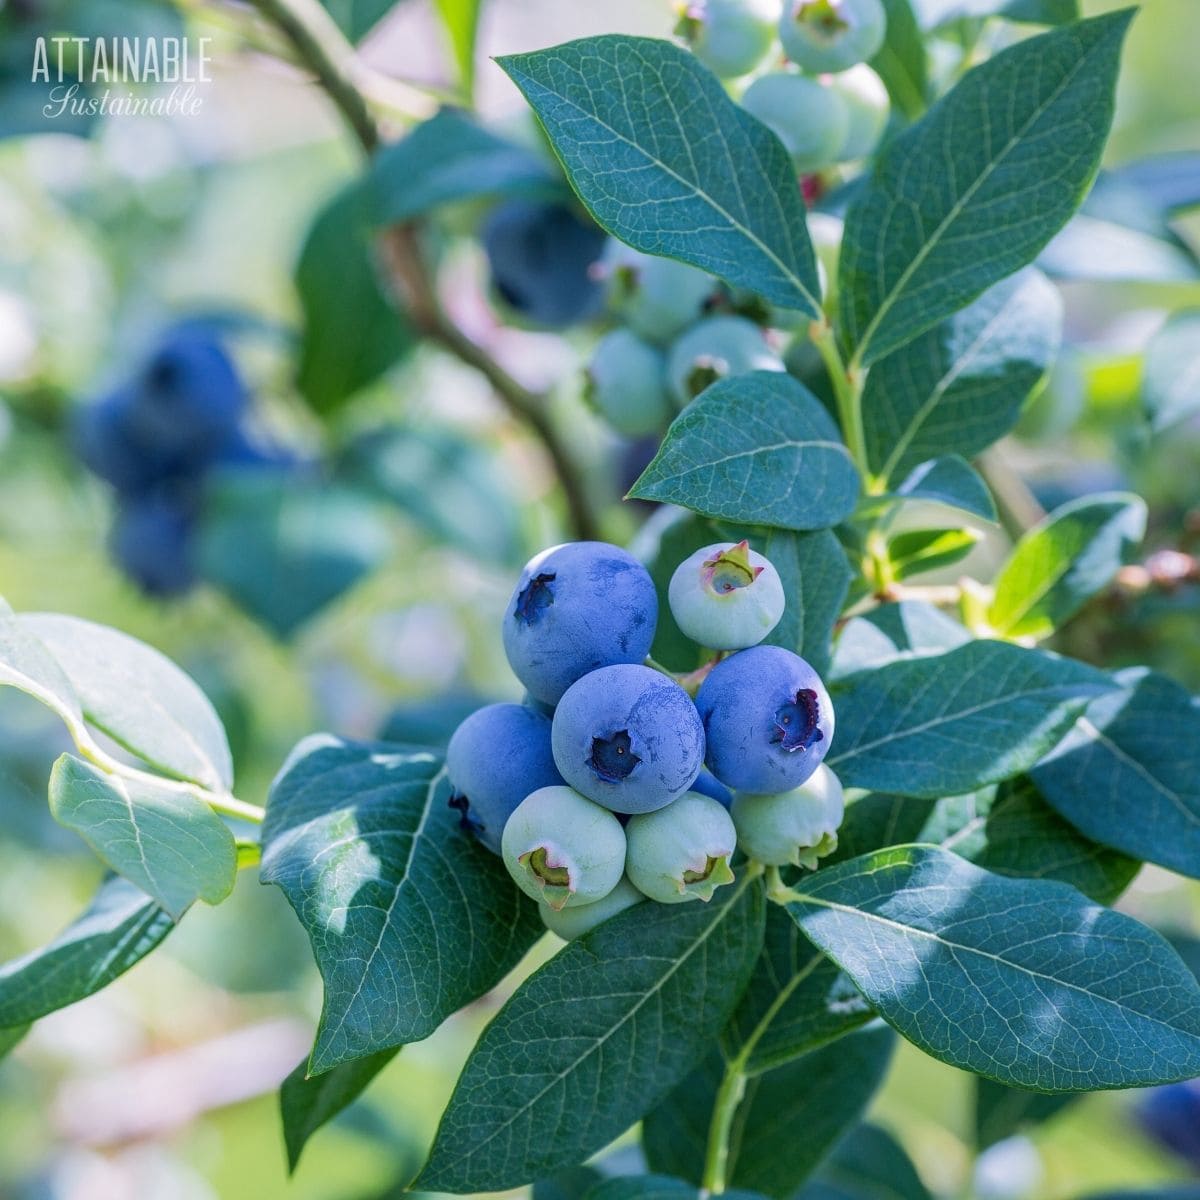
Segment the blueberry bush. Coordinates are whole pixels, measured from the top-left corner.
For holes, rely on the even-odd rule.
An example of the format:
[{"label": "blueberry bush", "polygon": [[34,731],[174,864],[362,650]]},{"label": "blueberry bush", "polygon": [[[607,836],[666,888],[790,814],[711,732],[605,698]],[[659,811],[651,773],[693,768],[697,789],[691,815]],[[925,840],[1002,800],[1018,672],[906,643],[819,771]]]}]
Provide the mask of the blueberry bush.
[{"label": "blueberry bush", "polygon": [[[386,79],[355,45],[391,6],[258,0],[237,37],[303,71],[305,99],[344,122],[361,160],[309,222],[295,269],[296,327],[281,333],[240,314],[187,312],[159,322],[100,384],[11,394],[14,427],[40,430],[62,471],[101,497],[109,554],[139,601],[186,614],[216,604],[220,630],[263,629],[272,655],[289,656],[331,611],[357,622],[356,598],[388,574],[423,584],[443,612],[485,572],[498,581],[477,635],[486,687],[427,689],[374,731],[334,719],[242,782],[238,708],[223,689],[108,622],[0,604],[0,682],[48,708],[66,732],[46,782],[52,818],[91,849],[105,872],[84,911],[52,940],[0,965],[0,1058],[17,1058],[33,1024],[102,990],[250,875],[279,892],[307,938],[323,992],[312,1048],[278,1090],[288,1165],[409,1046],[491,1003],[433,1134],[396,1182],[401,1190],[620,1200],[731,1195],[778,1200],[925,1200],[948,1191],[869,1113],[902,1041],[968,1079],[980,1154],[1054,1117],[1078,1094],[1149,1087],[1135,1118],[1182,1163],[1197,1163],[1200,995],[1194,946],[1126,893],[1139,877],[1200,879],[1200,736],[1195,466],[1200,340],[1196,309],[1179,308],[1141,348],[1132,404],[1084,363],[1079,333],[1105,284],[1191,286],[1200,264],[1170,219],[1200,202],[1195,157],[1155,155],[1103,170],[1131,8],[1083,15],[1076,0],[688,0],[658,38],[613,32],[518,48],[495,59],[526,107],[521,120],[491,121],[472,105],[480,3],[436,0],[458,78],[446,89]],[[432,358],[500,401],[519,450],[396,409]],[[80,5],[0,7],[6,36],[124,21]],[[1042,476],[1021,446],[1064,444],[1082,428],[1108,458],[1085,480],[1067,452]],[[289,421],[260,381],[262,356],[286,363]],[[1086,373],[1108,402],[1063,418]],[[35,133],[13,87],[11,139]],[[510,499],[525,475],[541,489],[521,513]],[[1166,471],[1175,441],[1194,457]]]}]

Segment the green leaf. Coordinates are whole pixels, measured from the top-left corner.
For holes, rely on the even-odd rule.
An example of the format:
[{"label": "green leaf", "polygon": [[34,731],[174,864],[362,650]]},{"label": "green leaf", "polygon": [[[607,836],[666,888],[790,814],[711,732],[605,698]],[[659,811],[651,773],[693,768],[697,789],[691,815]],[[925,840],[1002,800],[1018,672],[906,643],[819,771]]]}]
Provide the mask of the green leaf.
[{"label": "green leaf", "polygon": [[1012,428],[1027,397],[1047,372],[1057,352],[1061,337],[1062,304],[1056,289],[1032,267],[987,290],[978,300],[872,366],[863,391],[863,410],[866,452],[871,473],[888,487],[899,489],[925,463],[952,454],[971,459]]},{"label": "green leaf", "polygon": [[435,0],[435,5],[449,38],[457,67],[464,98],[469,102],[473,93],[475,69],[474,59],[477,30],[482,0]]},{"label": "green leaf", "polygon": [[1015,877],[1046,878],[1069,884],[1097,903],[1112,904],[1136,876],[1141,862],[1101,845],[1082,835],[1048,806],[1030,779],[1023,776],[992,789],[939,801],[923,829],[906,840],[937,843],[993,873]]},{"label": "green leaf", "polygon": [[746,1063],[747,1073],[754,1074],[784,1064],[869,1022],[876,1015],[839,968],[812,946],[778,904],[768,906],[764,947],[745,993],[721,1039],[726,1053],[731,1058],[753,1038],[754,1044]]},{"label": "green leaf", "polygon": [[933,1200],[899,1141],[877,1126],[861,1122],[836,1147],[811,1182],[798,1192],[794,1200]]},{"label": "green leaf", "polygon": [[400,140],[383,147],[374,157],[368,180],[372,224],[387,225],[411,221],[445,204],[482,197],[503,196],[563,197],[571,194],[549,164],[530,149],[501,138],[458,109],[444,109]]},{"label": "green leaf", "polygon": [[8,1028],[0,1028],[0,1062],[10,1053],[29,1031],[29,1025]]},{"label": "green leaf", "polygon": [[[851,1124],[856,1123],[884,1078],[895,1043],[893,1032],[881,1024],[851,1035],[778,1068],[748,1079],[731,1135],[727,1176],[733,1186],[789,1200]],[[699,1182],[713,1104],[724,1070],[724,1059],[715,1052],[646,1117],[643,1127],[643,1144],[650,1169]]]},{"label": "green leaf", "polygon": [[[619,1176],[605,1180],[587,1193],[586,1200],[703,1200],[707,1193],[701,1193],[696,1187],[681,1180],[661,1175],[640,1175],[636,1176]],[[756,1200],[755,1194],[737,1190],[726,1190],[721,1194],[731,1200]]]},{"label": "green leaf", "polygon": [[963,529],[912,530],[898,535],[888,541],[888,554],[895,579],[901,580],[960,561],[974,549],[981,537],[976,531]]},{"label": "green leaf", "polygon": [[988,622],[999,635],[1010,637],[1046,637],[1078,611],[1094,595],[1108,585],[1144,537],[1147,511],[1144,501],[1132,494],[1088,495],[1061,507],[1023,535],[995,580],[995,596],[988,612]]},{"label": "green leaf", "polygon": [[233,783],[232,759],[224,728],[213,706],[196,683],[169,659],[145,644],[117,630],[74,617],[54,614],[21,614],[17,619],[21,626],[52,653],[68,679],[86,720],[158,771],[215,790],[229,790]]},{"label": "green leaf", "polygon": [[1089,837],[1128,854],[1200,878],[1200,705],[1187,691],[1168,678],[1139,668],[1116,675],[1120,690],[1091,704],[1057,748],[1032,770],[1033,779],[1048,804]]},{"label": "green leaf", "polygon": [[1200,986],[1162,936],[1130,918],[1095,905],[1067,885],[1043,880],[1010,879],[993,875],[938,847],[907,846],[881,851],[813,874],[803,881],[801,895],[787,907],[807,935],[846,970],[869,1001],[900,1033],[937,1059],[1007,1084],[1047,1092],[1126,1088],[1189,1078],[1200,1072]]},{"label": "green leaf", "polygon": [[307,1061],[300,1063],[284,1081],[280,1090],[281,1112],[290,1173],[295,1171],[305,1146],[311,1136],[355,1101],[398,1052],[397,1046],[338,1066],[320,1076],[308,1077]]},{"label": "green leaf", "polygon": [[773,303],[820,317],[819,282],[793,163],[776,136],[729,98],[721,84],[689,52],[666,41],[623,36],[586,38],[534,53],[501,57],[498,61],[527,98],[545,128],[573,186],[601,227],[643,252],[677,258],[759,294]]},{"label": "green leaf", "polygon": [[962,646],[971,640],[971,635],[959,622],[924,601],[903,600],[882,605],[847,622],[837,640],[831,672],[832,679],[840,679],[857,671],[876,667],[901,659],[933,655]]},{"label": "green leaf", "polygon": [[933,802],[879,793],[868,794],[848,801],[843,822],[838,832],[838,844],[834,852],[823,861],[823,865],[830,866],[879,849],[926,839],[925,831],[935,806]]},{"label": "green leaf", "polygon": [[357,42],[361,39],[397,4],[399,0],[321,0],[322,5],[328,12],[338,26],[350,41]]},{"label": "green leaf", "polygon": [[24,1025],[96,993],[149,954],[163,941],[174,925],[170,915],[141,890],[119,876],[106,877],[86,910],[50,943],[0,967],[0,1027]]},{"label": "green leaf", "polygon": [[1153,430],[1158,433],[1200,412],[1200,308],[1174,313],[1148,344],[1143,365],[1142,402]]},{"label": "green leaf", "polygon": [[895,109],[912,121],[925,111],[928,91],[927,59],[924,41],[910,0],[883,0],[887,21],[885,42],[869,64],[883,80]]},{"label": "green leaf", "polygon": [[396,506],[428,535],[490,563],[513,564],[524,560],[519,512],[512,490],[494,455],[452,430],[429,425],[394,426],[361,436],[347,449],[336,471],[340,478],[380,496]]},{"label": "green leaf", "polygon": [[1200,1185],[1184,1184],[1168,1185],[1146,1189],[1111,1191],[1090,1194],[1080,1200],[1200,1200]]},{"label": "green leaf", "polygon": [[982,1077],[974,1079],[974,1132],[976,1149],[981,1151],[996,1143],[1049,1119],[1078,1098],[1076,1093],[1049,1095],[1009,1087]]},{"label": "green leaf", "polygon": [[936,458],[916,466],[896,489],[896,494],[906,499],[938,502],[990,521],[996,521],[996,509],[989,489],[977,472],[960,456],[952,454]]},{"label": "green leaf", "polygon": [[185,788],[113,776],[72,755],[64,754],[55,762],[49,783],[50,808],[56,820],[82,837],[104,863],[142,889],[177,920],[196,899],[217,905],[231,893],[236,879],[237,855],[233,835],[223,821],[205,802]]},{"label": "green leaf", "polygon": [[860,482],[852,460],[825,408],[802,384],[783,373],[753,372],[718,380],[698,396],[673,422],[659,451],[628,494],[632,497],[678,504],[704,515],[739,522],[803,531],[834,526],[854,509]]},{"label": "green leaf", "polygon": [[894,139],[882,153],[873,176],[849,209],[840,261],[840,304],[844,335],[859,362],[870,363],[897,349],[1030,261],[1077,209],[1096,173],[1111,121],[1119,49],[1132,14],[1126,9],[1016,43],[970,71],[920,122]]},{"label": "green leaf", "polygon": [[946,653],[897,661],[850,676],[839,684],[834,696],[837,725],[829,764],[845,785],[908,796],[934,798],[957,795],[1029,770],[1059,739],[1091,700],[1113,688],[1103,673],[1075,661],[999,642],[973,641]]},{"label": "green leaf", "polygon": [[606,1178],[596,1167],[589,1165],[580,1165],[566,1168],[552,1176],[537,1181],[532,1185],[531,1200],[583,1200]]},{"label": "green leaf", "polygon": [[294,274],[304,321],[295,383],[303,397],[316,412],[325,416],[338,410],[349,398],[381,376],[414,346],[414,336],[406,320],[387,298],[374,257],[371,240],[374,217],[374,194],[370,187],[357,183],[340,192],[316,217],[305,240]]},{"label": "green leaf", "polygon": [[343,485],[288,473],[259,471],[226,473],[211,487],[200,533],[199,555],[203,577],[223,590],[252,617],[284,639],[381,565],[391,550],[391,538],[375,501]]},{"label": "green leaf", "polygon": [[48,649],[27,630],[4,600],[0,597],[0,686],[11,686],[31,696],[50,709],[63,720],[73,735],[87,736],[81,704],[62,666]]},{"label": "green leaf", "polygon": [[516,1187],[586,1158],[625,1130],[664,1097],[709,1050],[745,988],[762,943],[764,899],[760,882],[744,874],[738,884],[722,889],[709,904],[647,905],[621,913],[561,950],[523,984],[486,1029],[467,1062],[439,1128],[428,1163],[414,1186],[434,1191],[492,1191]]},{"label": "green leaf", "polygon": [[542,930],[532,905],[521,896],[500,861],[459,828],[459,819],[447,803],[451,793],[439,755],[385,744],[355,743],[320,734],[298,744],[271,788],[263,831],[262,881],[280,886],[308,934],[325,987],[324,1008],[308,1070],[314,1075],[431,1034],[448,1015],[487,992],[517,963]]}]

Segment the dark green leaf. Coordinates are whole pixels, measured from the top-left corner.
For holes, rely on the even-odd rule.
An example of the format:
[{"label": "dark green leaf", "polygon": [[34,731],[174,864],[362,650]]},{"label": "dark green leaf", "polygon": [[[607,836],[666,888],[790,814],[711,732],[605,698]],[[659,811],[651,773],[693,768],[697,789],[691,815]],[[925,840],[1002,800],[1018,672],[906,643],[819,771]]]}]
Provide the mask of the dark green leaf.
[{"label": "dark green leaf", "polygon": [[896,494],[907,499],[933,501],[947,505],[991,521],[996,519],[995,505],[987,485],[975,470],[960,456],[952,454],[930,460],[915,467],[896,489]]},{"label": "dark green leaf", "polygon": [[973,641],[943,654],[895,661],[873,670],[861,671],[841,682],[834,696],[837,724],[831,755],[827,761],[845,785],[910,796],[934,798],[957,795],[1026,771],[1059,740],[1090,700],[1113,688],[1107,677],[1091,667],[1046,653],[992,641]]},{"label": "dark green leaf", "polygon": [[865,1024],[875,1015],[840,969],[811,945],[780,906],[770,905],[767,914],[765,944],[746,992],[722,1038],[727,1055],[735,1055],[752,1037],[755,1042],[746,1062],[747,1073],[757,1073],[790,1061]]},{"label": "dark green leaf", "polygon": [[899,350],[880,360],[869,372],[863,395],[866,452],[873,475],[897,491],[924,463],[952,453],[970,459],[1011,429],[1026,398],[1049,369],[1060,343],[1062,304],[1056,289],[1035,269],[1027,269],[987,290],[978,300]]},{"label": "dark green leaf", "polygon": [[1091,704],[1057,748],[1033,769],[1033,779],[1046,801],[1087,836],[1131,855],[1200,878],[1200,705],[1187,691],[1166,677],[1136,668],[1115,676],[1122,689]]},{"label": "dark green leaf", "polygon": [[907,846],[878,852],[807,876],[788,909],[808,937],[839,962],[878,1011],[905,1036],[935,1058],[1004,1083],[1049,1092],[1124,1088],[1190,1078],[1200,1073],[1200,987],[1163,937],[1132,919],[1093,904],[1067,885],[1049,881],[1004,878],[987,872],[938,847]]},{"label": "dark green leaf", "polygon": [[439,755],[382,744],[351,743],[322,734],[299,743],[272,787],[263,828],[262,881],[281,887],[308,933],[325,986],[325,1002],[309,1069],[314,1074],[428,1036],[452,1013],[489,990],[518,961],[542,930],[531,905],[519,894],[500,861],[459,828],[458,816],[447,805],[450,793]]},{"label": "dark green leaf", "polygon": [[869,793],[847,803],[843,822],[838,831],[838,845],[834,852],[823,861],[828,866],[886,847],[927,839],[925,831],[934,808],[934,802],[877,793]]},{"label": "dark green leaf", "polygon": [[656,457],[630,491],[631,497],[678,504],[704,515],[739,522],[803,531],[834,526],[853,511],[860,483],[853,462],[825,408],[804,386],[784,373],[754,372],[719,380],[699,395],[673,422]]},{"label": "dark green leaf", "polygon": [[71,754],[64,754],[56,761],[49,783],[50,808],[57,822],[81,835],[101,860],[154,899],[176,919],[198,898],[215,905],[230,895],[236,878],[237,856],[234,839],[228,827],[204,801],[186,789],[110,775]]},{"label": "dark green leaf", "polygon": [[385,295],[371,244],[373,217],[373,192],[358,183],[338,194],[317,216],[307,235],[294,275],[303,315],[303,330],[297,372],[297,386],[308,404],[320,414],[332,413],[357,392],[374,381],[411,349],[415,339],[405,319]]},{"label": "dark green leaf", "polygon": [[[702,1200],[708,1193],[702,1193],[694,1186],[678,1179],[660,1175],[617,1176],[606,1180],[588,1192],[586,1200]],[[729,1189],[721,1194],[731,1200],[757,1200],[753,1193]]]},{"label": "dark green leaf", "polygon": [[950,565],[961,560],[972,551],[978,542],[980,535],[973,530],[957,529],[912,530],[895,536],[888,543],[888,554],[895,579],[901,581],[915,575]]},{"label": "dark green leaf", "polygon": [[[846,1037],[780,1067],[746,1080],[745,1096],[737,1112],[730,1140],[728,1178],[734,1186],[789,1200],[852,1123],[857,1121],[884,1078],[896,1039],[882,1024]],[[724,1072],[724,1059],[714,1052],[701,1068],[689,1075],[643,1123],[643,1143],[650,1168],[699,1182],[713,1103]]]},{"label": "dark green leaf", "polygon": [[329,13],[343,33],[353,42],[359,41],[397,4],[399,0],[321,0],[322,5]]},{"label": "dark green leaf", "polygon": [[400,140],[383,148],[375,157],[369,176],[371,221],[378,226],[406,222],[446,204],[473,198],[507,195],[558,197],[571,194],[549,163],[529,149],[499,137],[459,110],[444,109]]},{"label": "dark green leaf", "polygon": [[882,1128],[862,1122],[840,1142],[809,1184],[798,1193],[794,1200],[933,1200],[901,1145]]},{"label": "dark green leaf", "polygon": [[873,176],[848,213],[840,264],[841,312],[845,335],[859,362],[872,363],[912,339],[1030,261],[1076,210],[1095,175],[1111,121],[1119,51],[1131,14],[1128,10],[1077,23],[1015,44],[971,71],[919,123],[895,138],[883,152]]},{"label": "dark green leaf", "polygon": [[1200,413],[1200,308],[1174,313],[1147,346],[1143,369],[1142,400],[1152,428],[1158,432]]},{"label": "dark green leaf", "polygon": [[0,1029],[0,1062],[10,1053],[29,1031],[28,1025]]},{"label": "dark green leaf", "polygon": [[616,1137],[654,1106],[710,1049],[746,985],[762,943],[764,892],[759,882],[744,876],[739,883],[721,890],[709,904],[645,905],[618,915],[567,946],[525,982],[487,1028],[470,1057],[444,1115],[428,1162],[416,1185],[429,1190],[490,1191],[516,1187],[587,1157]]},{"label": "dark green leaf", "polygon": [[306,1143],[313,1134],[354,1102],[398,1052],[398,1048],[391,1048],[335,1067],[326,1073],[313,1077],[307,1075],[307,1061],[300,1063],[281,1085],[280,1102],[289,1169],[295,1171]]},{"label": "dark green leaf", "polygon": [[228,790],[233,784],[232,759],[223,726],[213,706],[196,683],[169,659],[145,644],[114,629],[75,617],[52,614],[21,614],[17,621],[52,653],[69,680],[87,721],[161,772],[217,790]]},{"label": "dark green leaf", "polygon": [[883,80],[894,107],[913,121],[925,111],[928,91],[927,64],[925,45],[910,0],[883,0],[887,18],[885,42],[870,64]]},{"label": "dark green leaf", "polygon": [[88,908],[50,943],[0,967],[0,1026],[9,1027],[26,1024],[99,991],[155,949],[174,926],[170,916],[147,895],[123,878],[113,876],[104,880]]},{"label": "dark green leaf", "polygon": [[974,1079],[974,1120],[976,1149],[981,1150],[1018,1133],[1031,1126],[1040,1124],[1053,1116],[1077,1098],[1077,1094],[1069,1093],[1049,1095],[1009,1087],[982,1077]]},{"label": "dark green leaf", "polygon": [[605,1177],[596,1167],[584,1165],[568,1167],[552,1176],[537,1181],[532,1185],[531,1200],[584,1200]]},{"label": "dark green leaf", "polygon": [[1124,493],[1085,496],[1061,507],[1023,535],[995,580],[995,595],[988,612],[988,622],[997,633],[1006,637],[1045,637],[1076,613],[1091,597],[1108,585],[1145,536],[1146,505],[1138,496]]},{"label": "dark green leaf", "polygon": [[1080,1200],[1200,1200],[1200,1184],[1184,1184],[1174,1185],[1169,1184],[1148,1189],[1128,1190],[1090,1194]]},{"label": "dark green leaf", "polygon": [[793,164],[776,136],[729,98],[721,84],[687,51],[666,41],[623,36],[586,38],[534,53],[502,57],[498,61],[528,99],[540,119],[574,187],[601,226],[641,251],[681,259],[780,305],[820,317],[819,283]]},{"label": "dark green leaf", "polygon": [[880,666],[898,659],[932,655],[959,647],[971,640],[971,635],[960,623],[924,601],[903,600],[885,604],[847,622],[839,637],[833,660],[832,677],[839,679],[857,671]]}]

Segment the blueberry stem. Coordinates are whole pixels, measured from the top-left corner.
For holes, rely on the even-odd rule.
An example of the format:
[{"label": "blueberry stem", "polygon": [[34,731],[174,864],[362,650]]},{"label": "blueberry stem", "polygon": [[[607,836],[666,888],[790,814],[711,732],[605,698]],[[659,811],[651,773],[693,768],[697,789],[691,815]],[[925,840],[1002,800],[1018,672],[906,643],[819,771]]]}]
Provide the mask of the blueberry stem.
[{"label": "blueberry stem", "polygon": [[864,484],[870,486],[871,478],[865,448],[865,439],[861,404],[863,373],[852,364],[848,366],[844,363],[833,328],[826,319],[812,322],[809,328],[809,336],[824,362],[834,389],[842,433],[852,458],[862,474]]}]

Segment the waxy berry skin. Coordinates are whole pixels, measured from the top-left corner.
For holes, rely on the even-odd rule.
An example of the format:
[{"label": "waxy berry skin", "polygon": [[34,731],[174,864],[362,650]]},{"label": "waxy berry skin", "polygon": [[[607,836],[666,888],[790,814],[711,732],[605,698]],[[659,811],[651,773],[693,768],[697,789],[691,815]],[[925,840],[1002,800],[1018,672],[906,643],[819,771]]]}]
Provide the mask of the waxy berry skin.
[{"label": "waxy berry skin", "polygon": [[616,914],[645,900],[646,896],[635,887],[627,877],[623,877],[608,895],[590,904],[564,907],[558,911],[544,902],[537,905],[545,927],[565,940],[570,941],[581,936]]},{"label": "waxy berry skin", "polygon": [[779,35],[785,55],[803,70],[813,74],[839,72],[872,58],[883,45],[888,21],[881,0],[787,0],[779,25]]},{"label": "waxy berry skin", "polygon": [[700,687],[695,702],[704,724],[707,766],[720,781],[734,790],[769,795],[794,789],[811,776],[827,753],[834,734],[834,714],[829,696],[817,673],[805,660],[784,648],[760,645],[738,652],[716,665]]},{"label": "waxy berry skin", "polygon": [[758,370],[784,371],[782,360],[767,342],[762,329],[744,317],[723,314],[706,318],[688,329],[671,347],[667,361],[669,387],[677,404],[682,408],[717,380]]},{"label": "waxy berry skin", "polygon": [[632,817],[626,827],[627,849],[626,871],[634,885],[649,897],[662,903],[679,903],[691,900],[709,901],[717,887],[732,882],[734,877],[729,864],[736,847],[736,831],[730,815],[718,801],[696,792],[687,792],[667,808]]},{"label": "waxy berry skin", "polygon": [[664,354],[627,329],[618,328],[611,331],[598,343],[586,373],[585,397],[613,429],[625,436],[633,438],[645,436],[663,428],[668,424],[674,410],[666,385],[666,364]]},{"label": "waxy berry skin", "polygon": [[697,550],[675,569],[668,588],[670,610],[681,631],[696,644],[717,650],[738,650],[758,644],[775,628],[783,614],[786,602],[782,584],[775,568],[766,558],[749,549],[747,542],[736,543],[717,543]]},{"label": "waxy berry skin", "polygon": [[451,738],[446,751],[446,769],[454,790],[454,805],[463,811],[463,823],[490,851],[501,853],[501,835],[508,818],[526,796],[537,789],[564,783],[552,759],[550,718],[528,706],[500,702],[483,707],[464,719]]},{"label": "waxy berry skin", "polygon": [[698,59],[721,78],[736,78],[753,70],[769,53],[775,37],[775,24],[779,17],[779,0],[691,0],[682,10],[675,32],[685,40]]},{"label": "waxy berry skin", "polygon": [[676,683],[652,668],[635,665],[615,665],[591,673],[569,688],[556,709],[551,737],[555,761],[566,782],[583,794],[618,813],[647,813],[667,805],[687,791],[699,772],[704,755],[704,732],[692,698]]},{"label": "waxy berry skin", "polygon": [[832,853],[838,845],[837,831],[844,817],[844,796],[840,780],[822,763],[804,784],[788,792],[771,795],[737,794],[731,813],[739,845],[749,857],[767,865],[792,865],[815,869],[820,858]]},{"label": "waxy berry skin", "polygon": [[800,171],[814,171],[827,166],[837,158],[849,132],[850,114],[841,96],[825,83],[797,73],[780,71],[761,75],[748,87],[741,100],[742,107],[774,131]]},{"label": "waxy berry skin", "polygon": [[650,651],[657,623],[658,603],[653,583],[645,567],[621,548],[601,542],[574,542],[551,548],[534,557],[526,566],[509,601],[503,620],[503,641],[509,663],[532,697],[545,704],[555,705],[570,685],[591,671],[610,665],[640,663]]}]

